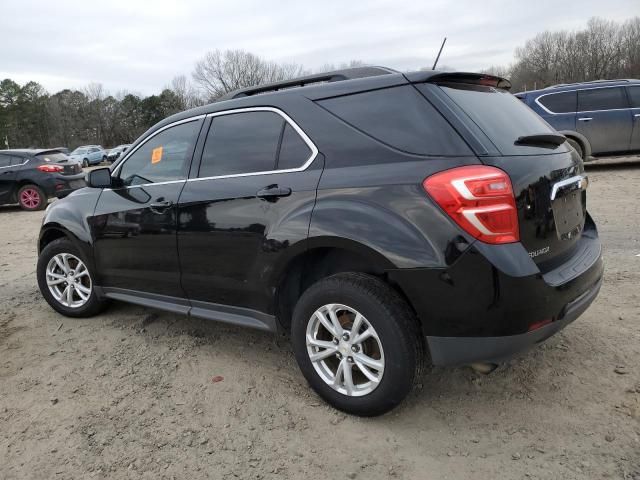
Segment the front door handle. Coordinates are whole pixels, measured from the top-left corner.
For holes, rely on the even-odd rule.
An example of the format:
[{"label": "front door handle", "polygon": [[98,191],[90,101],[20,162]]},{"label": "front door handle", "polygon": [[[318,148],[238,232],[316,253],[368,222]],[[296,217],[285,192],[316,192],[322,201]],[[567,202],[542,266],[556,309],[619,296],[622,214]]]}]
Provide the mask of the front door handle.
[{"label": "front door handle", "polygon": [[285,197],[291,195],[292,191],[291,188],[285,187],[280,187],[275,184],[274,185],[270,185],[258,191],[255,195],[259,198],[267,200],[274,199],[281,197]]},{"label": "front door handle", "polygon": [[161,214],[165,213],[165,211],[173,205],[173,202],[169,200],[165,201],[160,201],[152,203],[149,206],[150,210],[157,214]]},{"label": "front door handle", "polygon": [[583,118],[578,118],[579,121],[588,122],[592,120],[592,117],[581,117]]}]

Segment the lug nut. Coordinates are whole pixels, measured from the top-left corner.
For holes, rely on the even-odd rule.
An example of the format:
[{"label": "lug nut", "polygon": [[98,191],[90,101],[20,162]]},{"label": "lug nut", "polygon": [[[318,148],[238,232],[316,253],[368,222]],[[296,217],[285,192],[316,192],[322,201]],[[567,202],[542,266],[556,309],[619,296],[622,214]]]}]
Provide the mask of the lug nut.
[{"label": "lug nut", "polygon": [[339,343],[339,342],[338,338],[335,338],[334,336],[333,340],[332,340],[335,345],[338,345]]},{"label": "lug nut", "polygon": [[349,334],[350,333],[345,332],[342,337],[342,338],[344,341],[348,341],[350,337]]},{"label": "lug nut", "polygon": [[342,359],[342,354],[338,352],[337,354],[336,352],[336,356],[338,359]]},{"label": "lug nut", "polygon": [[351,348],[353,352],[357,352],[359,351],[359,347],[357,345],[353,345]]},{"label": "lug nut", "polygon": [[353,359],[350,355],[347,359],[347,360],[349,363],[353,363],[354,360]]}]

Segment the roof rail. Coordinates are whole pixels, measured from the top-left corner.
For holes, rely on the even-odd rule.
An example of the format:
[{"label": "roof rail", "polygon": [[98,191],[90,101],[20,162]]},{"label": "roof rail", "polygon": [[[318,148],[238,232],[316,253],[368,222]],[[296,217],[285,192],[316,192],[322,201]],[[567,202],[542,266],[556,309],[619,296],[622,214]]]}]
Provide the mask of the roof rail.
[{"label": "roof rail", "polygon": [[365,67],[356,67],[305,76],[273,83],[248,87],[232,91],[219,98],[218,101],[234,99],[264,93],[278,91],[284,89],[298,87],[318,83],[333,82],[361,78],[398,73],[398,72],[390,68],[375,66],[369,66]]},{"label": "roof rail", "polygon": [[575,85],[582,84],[594,84],[601,83],[624,82],[628,82],[631,80],[627,79],[613,79],[609,80],[605,79],[601,79],[599,80],[595,80],[582,82],[566,83],[555,85],[550,86],[545,88],[557,88]]}]

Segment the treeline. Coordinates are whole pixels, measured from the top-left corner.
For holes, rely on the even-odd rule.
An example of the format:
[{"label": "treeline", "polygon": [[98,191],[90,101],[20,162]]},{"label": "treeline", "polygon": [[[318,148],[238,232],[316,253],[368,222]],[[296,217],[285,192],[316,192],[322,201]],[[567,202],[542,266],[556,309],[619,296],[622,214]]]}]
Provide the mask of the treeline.
[{"label": "treeline", "polygon": [[622,23],[596,18],[590,19],[585,29],[574,31],[546,31],[537,35],[515,50],[515,62],[507,67],[492,67],[486,71],[511,78],[514,92],[546,87],[554,84],[579,82],[603,79],[632,78],[640,78],[640,17],[634,17]]}]

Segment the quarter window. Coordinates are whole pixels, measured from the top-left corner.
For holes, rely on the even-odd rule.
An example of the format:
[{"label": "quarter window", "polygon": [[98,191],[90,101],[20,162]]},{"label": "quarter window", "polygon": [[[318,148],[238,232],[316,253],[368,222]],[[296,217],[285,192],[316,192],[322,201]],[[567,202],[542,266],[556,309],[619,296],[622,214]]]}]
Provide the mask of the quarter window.
[{"label": "quarter window", "polygon": [[640,108],[640,86],[636,86],[632,87],[628,87],[627,91],[628,91],[632,109],[633,108]]},{"label": "quarter window", "polygon": [[572,91],[570,92],[566,92],[544,95],[538,98],[538,100],[545,108],[554,113],[575,113],[577,104],[577,91]]},{"label": "quarter window", "polygon": [[311,153],[309,148],[292,126],[276,113],[268,111],[253,111],[215,116],[212,121],[204,147],[199,173],[199,177],[210,177],[262,172],[301,167],[309,158]]},{"label": "quarter window", "polygon": [[578,112],[591,111],[629,108],[625,93],[622,87],[614,87],[612,88],[599,88],[582,90],[578,91]]},{"label": "quarter window", "polygon": [[121,167],[119,177],[125,186],[154,183],[185,179],[188,161],[191,157],[192,149],[201,121],[192,121],[180,124],[163,131],[152,137],[132,154]]}]

